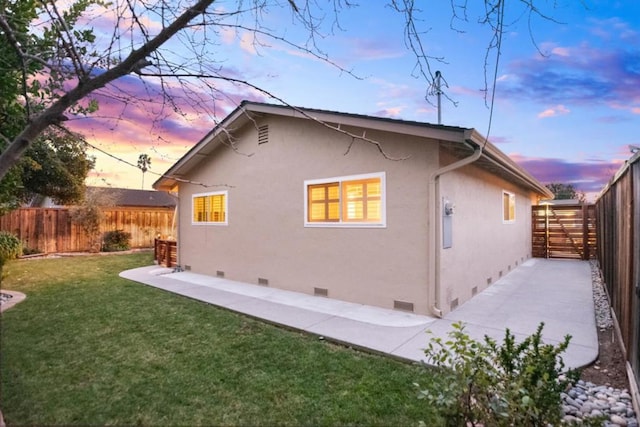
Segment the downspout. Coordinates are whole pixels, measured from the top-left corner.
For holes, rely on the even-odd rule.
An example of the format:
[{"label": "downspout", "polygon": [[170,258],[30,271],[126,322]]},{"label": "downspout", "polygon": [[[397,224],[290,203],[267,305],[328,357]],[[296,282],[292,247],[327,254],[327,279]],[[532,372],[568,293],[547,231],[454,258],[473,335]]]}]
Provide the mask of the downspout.
[{"label": "downspout", "polygon": [[[437,243],[440,241],[441,227],[440,214],[441,209],[439,180],[440,176],[472,163],[479,159],[482,154],[483,147],[479,145],[474,150],[473,154],[449,165],[443,167],[432,173],[429,179],[429,189],[428,194],[432,195],[432,202],[431,217],[428,223],[428,238],[429,244],[428,253],[429,269],[428,273],[430,289],[433,289],[431,296],[432,300],[431,313],[440,319],[443,315],[442,310],[439,306],[440,296],[440,259],[441,245]],[[465,144],[470,145],[472,129],[465,131]]]}]

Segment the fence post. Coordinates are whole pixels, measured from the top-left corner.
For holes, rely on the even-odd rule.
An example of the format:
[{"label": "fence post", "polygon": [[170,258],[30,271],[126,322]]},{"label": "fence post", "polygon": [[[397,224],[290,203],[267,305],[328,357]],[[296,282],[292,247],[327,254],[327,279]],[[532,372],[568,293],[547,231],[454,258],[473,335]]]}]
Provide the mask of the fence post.
[{"label": "fence post", "polygon": [[589,230],[588,223],[589,219],[588,212],[588,204],[582,204],[582,211],[583,233],[583,260],[590,260],[589,236]]}]

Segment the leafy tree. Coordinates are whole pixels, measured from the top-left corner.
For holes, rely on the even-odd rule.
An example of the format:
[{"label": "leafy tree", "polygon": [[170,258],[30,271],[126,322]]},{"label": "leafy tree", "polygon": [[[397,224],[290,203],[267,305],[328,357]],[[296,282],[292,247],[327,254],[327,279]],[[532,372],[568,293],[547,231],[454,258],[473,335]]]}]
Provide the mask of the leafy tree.
[{"label": "leafy tree", "polygon": [[[6,145],[0,154],[0,179],[4,178],[42,132],[49,127],[62,125],[69,114],[91,114],[98,106],[91,94],[112,88],[110,96],[124,102],[135,101],[118,85],[121,78],[130,75],[159,84],[163,88],[164,100],[162,105],[180,111],[169,89],[179,86],[193,105],[215,112],[212,100],[218,95],[227,96],[220,87],[221,82],[244,86],[281,102],[285,101],[241,78],[232,67],[223,67],[213,48],[219,39],[230,32],[240,36],[249,36],[257,48],[280,45],[326,62],[347,73],[352,74],[331,60],[319,45],[320,41],[341,25],[338,18],[342,10],[354,6],[350,0],[328,0],[324,2],[313,0],[239,0],[225,2],[222,7],[214,0],[190,0],[171,2],[164,0],[72,0],[65,2],[50,0],[0,0],[0,49],[9,59],[0,61],[0,85],[3,95],[8,92],[11,104],[1,114],[22,119],[8,131],[1,129]],[[430,63],[443,59],[426,54],[422,37],[429,32],[421,26],[421,17],[426,15],[416,5],[416,0],[389,0],[387,5],[403,17],[405,42],[416,58],[415,74],[431,85],[435,77]],[[486,0],[480,6],[480,23],[491,30],[487,46],[487,62],[499,58],[505,24],[505,0]],[[293,39],[286,25],[273,30],[264,21],[272,8],[285,8],[291,12],[291,25],[301,26],[307,33],[306,40]],[[536,0],[512,1],[514,15],[530,19],[534,16],[550,19],[541,12]],[[467,2],[452,2],[453,21],[468,21]],[[322,123],[336,131],[375,145],[384,153],[377,141]],[[94,31],[93,22],[104,24],[108,18],[113,28],[103,34]],[[367,7],[379,7],[376,2],[367,2]],[[165,46],[171,38],[178,46]]]},{"label": "leafy tree", "polygon": [[586,202],[586,196],[584,192],[580,192],[576,190],[572,184],[550,183],[545,186],[554,194],[556,200],[576,199],[581,202]]},{"label": "leafy tree", "polygon": [[36,195],[42,195],[52,197],[57,204],[72,204],[79,201],[84,197],[85,191],[84,181],[89,171],[93,168],[94,162],[92,158],[87,157],[85,140],[80,135],[68,133],[54,128],[45,131],[43,135],[36,140],[26,153],[22,162],[22,180],[25,192],[23,198],[27,199]]},{"label": "leafy tree", "polygon": [[[52,197],[58,203],[72,203],[78,201],[83,197],[85,188],[84,181],[89,171],[93,166],[93,160],[87,157],[84,139],[79,135],[54,127],[46,129],[34,139],[30,147],[26,149],[22,158],[11,166],[6,175],[0,182],[0,212],[13,209],[37,195]],[[6,40],[10,36],[7,32],[0,30],[1,39],[0,48],[0,109],[0,151],[4,151],[11,141],[28,123],[28,111],[37,111],[43,107],[36,96],[42,96],[42,85],[37,77],[44,65],[37,61],[27,61],[16,52]],[[28,24],[37,17],[35,1],[12,1],[0,0],[0,8],[13,11],[6,17],[16,30],[13,36],[15,42],[23,46],[34,46],[34,51],[52,48],[44,46],[39,47],[37,37],[28,32]]]}]

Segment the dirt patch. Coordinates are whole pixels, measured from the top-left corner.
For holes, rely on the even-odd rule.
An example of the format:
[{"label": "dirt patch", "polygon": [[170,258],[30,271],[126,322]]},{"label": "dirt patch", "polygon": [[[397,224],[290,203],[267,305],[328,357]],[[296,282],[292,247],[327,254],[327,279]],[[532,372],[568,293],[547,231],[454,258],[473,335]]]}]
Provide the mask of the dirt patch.
[{"label": "dirt patch", "polygon": [[599,385],[605,385],[620,389],[629,389],[629,384],[626,369],[626,364],[617,335],[613,327],[603,329],[598,328],[599,355],[597,360],[591,365],[585,368],[581,372],[581,379]]}]

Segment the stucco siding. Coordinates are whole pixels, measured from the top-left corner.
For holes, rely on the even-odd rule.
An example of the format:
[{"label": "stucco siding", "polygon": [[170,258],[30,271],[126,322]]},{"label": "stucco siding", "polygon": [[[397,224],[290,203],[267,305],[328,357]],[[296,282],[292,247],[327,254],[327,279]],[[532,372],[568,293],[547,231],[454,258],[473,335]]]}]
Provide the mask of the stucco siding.
[{"label": "stucco siding", "polygon": [[[195,272],[213,275],[223,271],[226,278],[257,284],[259,278],[268,279],[269,286],[312,294],[315,287],[327,289],[329,297],[392,309],[395,300],[413,303],[415,313],[429,314],[427,280],[427,249],[428,177],[438,164],[438,143],[434,141],[369,131],[367,137],[380,141],[389,156],[405,160],[386,160],[373,145],[356,141],[345,156],[351,139],[307,120],[296,120],[271,116],[256,123],[269,126],[268,143],[257,145],[257,129],[252,125],[235,135],[235,152],[227,146],[221,146],[188,175],[190,180],[216,186],[206,188],[192,184],[180,184],[179,263]],[[384,172],[386,184],[386,228],[317,228],[304,226],[304,180]],[[227,226],[191,224],[192,194],[220,190],[228,191],[228,222]],[[359,135],[364,134],[362,129],[348,129]]]},{"label": "stucco siding", "polygon": [[[470,165],[444,176],[441,183],[441,195],[455,204],[455,212],[452,219],[452,244],[450,248],[441,250],[441,265],[440,276],[441,282],[440,305],[445,313],[463,303],[530,257],[531,249],[531,206],[535,198],[533,194],[520,188],[473,165]],[[508,223],[503,222],[503,190],[514,194],[516,203],[515,221]]]}]

